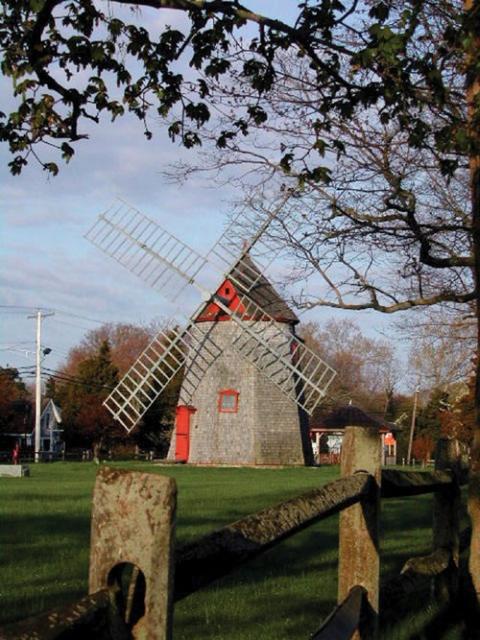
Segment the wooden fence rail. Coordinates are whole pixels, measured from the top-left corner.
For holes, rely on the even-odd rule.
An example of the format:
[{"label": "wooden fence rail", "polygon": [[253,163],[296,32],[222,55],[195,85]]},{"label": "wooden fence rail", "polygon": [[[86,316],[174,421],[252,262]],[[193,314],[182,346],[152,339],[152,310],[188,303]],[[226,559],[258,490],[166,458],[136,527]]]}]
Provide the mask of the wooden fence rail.
[{"label": "wooden fence rail", "polygon": [[350,506],[359,502],[368,495],[372,485],[372,479],[366,472],[355,476],[342,478],[326,485],[275,506],[263,510],[240,520],[181,548],[176,555],[175,570],[175,600],[179,600],[216,579],[229,573],[235,568],[301,530]]},{"label": "wooden fence rail", "polygon": [[421,580],[434,578],[435,593],[440,601],[453,597],[457,586],[460,542],[458,527],[459,487],[467,479],[459,468],[455,441],[440,442],[435,472],[416,472],[381,469],[380,439],[376,422],[356,410],[354,426],[347,409],[344,413],[345,424],[340,479],[237,521],[176,550],[174,544],[176,490],[174,480],[157,475],[103,468],[99,471],[94,494],[89,589],[91,594],[71,605],[0,629],[0,640],[73,640],[88,637],[104,640],[169,640],[174,602],[184,598],[303,529],[336,513],[340,513],[339,544],[339,578],[338,605],[313,636],[313,640],[372,640],[377,636],[380,594],[379,581],[380,556],[378,535],[380,499],[435,493],[433,528],[434,548],[429,556],[408,560],[400,576],[385,587],[381,602],[410,593]]}]

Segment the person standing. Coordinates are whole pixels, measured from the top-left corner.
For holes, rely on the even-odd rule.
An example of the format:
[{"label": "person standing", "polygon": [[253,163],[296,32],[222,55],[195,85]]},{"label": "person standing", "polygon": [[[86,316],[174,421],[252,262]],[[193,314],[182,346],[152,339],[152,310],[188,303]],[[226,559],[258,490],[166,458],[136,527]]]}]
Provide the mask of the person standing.
[{"label": "person standing", "polygon": [[20,446],[18,442],[17,441],[12,452],[12,461],[14,465],[17,465],[19,463],[20,451]]}]

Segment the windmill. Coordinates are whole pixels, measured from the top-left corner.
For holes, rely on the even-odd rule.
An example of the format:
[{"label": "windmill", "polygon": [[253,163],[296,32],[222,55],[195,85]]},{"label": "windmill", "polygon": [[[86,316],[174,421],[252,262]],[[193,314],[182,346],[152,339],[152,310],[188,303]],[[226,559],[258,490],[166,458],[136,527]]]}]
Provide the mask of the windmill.
[{"label": "windmill", "polygon": [[[336,372],[295,335],[296,316],[285,305],[263,274],[277,254],[264,231],[280,222],[281,205],[259,220],[254,211],[233,220],[209,252],[203,256],[136,209],[120,201],[101,214],[86,235],[88,240],[156,290],[177,302],[194,290],[201,296],[201,301],[183,328],[172,331],[161,331],[145,349],[104,402],[105,406],[127,431],[131,431],[177,373],[185,366],[185,373],[177,409],[176,427],[170,457],[197,462],[216,463],[267,464],[301,463],[310,458],[304,416],[311,413],[321,400]],[[249,426],[241,423],[238,406],[240,392],[229,384],[232,368],[238,378],[245,377],[247,383],[241,395],[243,418],[266,420],[267,424]],[[263,397],[267,411],[276,406],[276,415],[256,414],[250,409],[257,397]],[[238,252],[238,229],[245,229],[242,251],[237,258],[232,257]],[[275,437],[269,437],[270,425],[277,425]],[[211,392],[210,403],[205,403],[205,394]],[[261,392],[247,395],[252,388]],[[196,414],[196,421],[192,429],[191,420]],[[218,412],[211,421],[216,405]]]}]

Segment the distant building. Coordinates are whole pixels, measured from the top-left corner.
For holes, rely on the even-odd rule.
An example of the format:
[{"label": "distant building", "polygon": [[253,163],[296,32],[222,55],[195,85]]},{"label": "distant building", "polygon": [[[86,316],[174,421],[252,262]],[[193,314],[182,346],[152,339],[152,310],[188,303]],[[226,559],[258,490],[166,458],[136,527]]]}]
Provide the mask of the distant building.
[{"label": "distant building", "polygon": [[[64,450],[61,410],[52,399],[48,399],[41,414],[40,423],[40,449],[43,458],[58,457],[63,454]],[[20,457],[26,453],[33,454],[35,442],[34,423],[34,408],[27,402],[25,410],[25,418],[22,423],[19,421],[10,428],[0,435],[0,452],[3,459],[10,459],[11,453],[17,443],[20,447]]]},{"label": "distant building", "polygon": [[[61,412],[60,408],[56,405],[52,399],[49,399],[41,414],[40,423],[40,451],[49,454],[57,456],[63,453],[64,448],[63,435],[62,437],[63,429],[59,427],[62,423]],[[31,436],[32,440],[31,444],[34,445],[34,433],[32,432]]]},{"label": "distant building", "polygon": [[[320,464],[339,464],[344,431],[344,427],[337,418],[342,409],[335,411],[317,422],[310,425],[310,436],[315,459]],[[382,465],[388,465],[397,464],[397,435],[401,428],[396,424],[388,422],[377,416],[371,416],[379,426],[379,432],[382,444]],[[356,411],[362,412],[353,406],[349,406],[348,410],[354,416]]]}]

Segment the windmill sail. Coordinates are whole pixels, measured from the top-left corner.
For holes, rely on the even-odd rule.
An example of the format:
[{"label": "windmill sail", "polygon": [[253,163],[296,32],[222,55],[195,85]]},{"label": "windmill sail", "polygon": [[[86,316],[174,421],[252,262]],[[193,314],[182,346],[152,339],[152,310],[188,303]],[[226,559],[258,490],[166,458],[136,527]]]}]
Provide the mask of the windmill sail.
[{"label": "windmill sail", "polygon": [[183,330],[160,331],[137,359],[103,403],[114,417],[129,432],[133,429],[156,399],[164,390],[184,365],[188,354],[190,362],[194,358],[196,375],[189,377],[189,388],[183,392],[193,395],[203,375],[214,359],[220,355],[221,351],[209,337],[192,323]]},{"label": "windmill sail", "polygon": [[241,227],[244,231],[242,255],[248,255],[255,260],[256,268],[251,270],[246,264],[241,266],[242,286],[246,293],[257,284],[259,273],[264,273],[279,251],[263,239],[264,232],[276,219],[280,205],[264,216],[252,215],[245,219],[245,214],[240,214],[234,218],[206,256],[201,255],[150,218],[121,200],[101,214],[85,236],[90,242],[170,300],[177,301],[179,296],[189,285],[193,285],[204,294],[210,292],[206,266],[211,265],[219,273],[235,278],[240,260],[231,261],[239,241],[237,229]]},{"label": "windmill sail", "polygon": [[[325,395],[337,372],[332,368],[302,342],[297,336],[286,330],[268,313],[247,296],[241,295],[236,308],[229,307],[230,316],[239,328],[232,342],[232,347],[265,375],[289,397],[310,415]],[[224,310],[228,310],[220,300],[216,303]]]},{"label": "windmill sail", "polygon": [[117,206],[113,206],[99,216],[97,220],[85,236],[88,240],[154,289],[173,301],[177,299],[183,290],[198,280],[199,274],[209,262],[205,258],[138,210],[121,201]]},{"label": "windmill sail", "polygon": [[[206,281],[206,266],[225,266],[232,252],[229,248],[230,236],[228,229],[205,258],[134,208],[123,203],[100,216],[85,237],[156,290],[175,300],[191,284],[200,292],[205,300],[213,300],[235,323],[237,327],[232,344],[233,348],[249,361],[306,411],[311,414],[336,374],[334,370],[290,332],[282,329],[272,315],[251,298],[261,277],[261,270],[252,267],[248,252],[255,246],[261,246],[261,238],[267,227],[275,218],[275,211],[265,219],[245,243],[241,257],[229,266],[229,270],[219,274],[232,280],[242,293],[240,303],[232,309],[221,297],[211,294]],[[194,324],[202,307],[192,317],[186,329],[173,335],[161,332],[140,356],[104,403],[118,421],[130,431],[185,363],[188,351],[197,359],[198,382],[192,381],[191,396],[203,374],[222,351],[211,338]],[[270,248],[266,243],[262,253],[271,258]]]},{"label": "windmill sail", "polygon": [[[280,221],[282,208],[289,196],[282,197],[280,204],[273,207],[270,211],[260,214],[254,210],[245,210],[236,215],[206,256],[207,260],[217,267],[220,272],[226,275],[235,282],[237,278],[241,277],[243,290],[247,293],[257,285],[262,273],[265,273],[273,261],[278,256],[280,249],[264,234],[268,228]],[[232,263],[232,256],[236,255],[241,244],[243,254]],[[245,255],[254,261],[255,266],[251,265],[250,260],[244,261]]]}]

